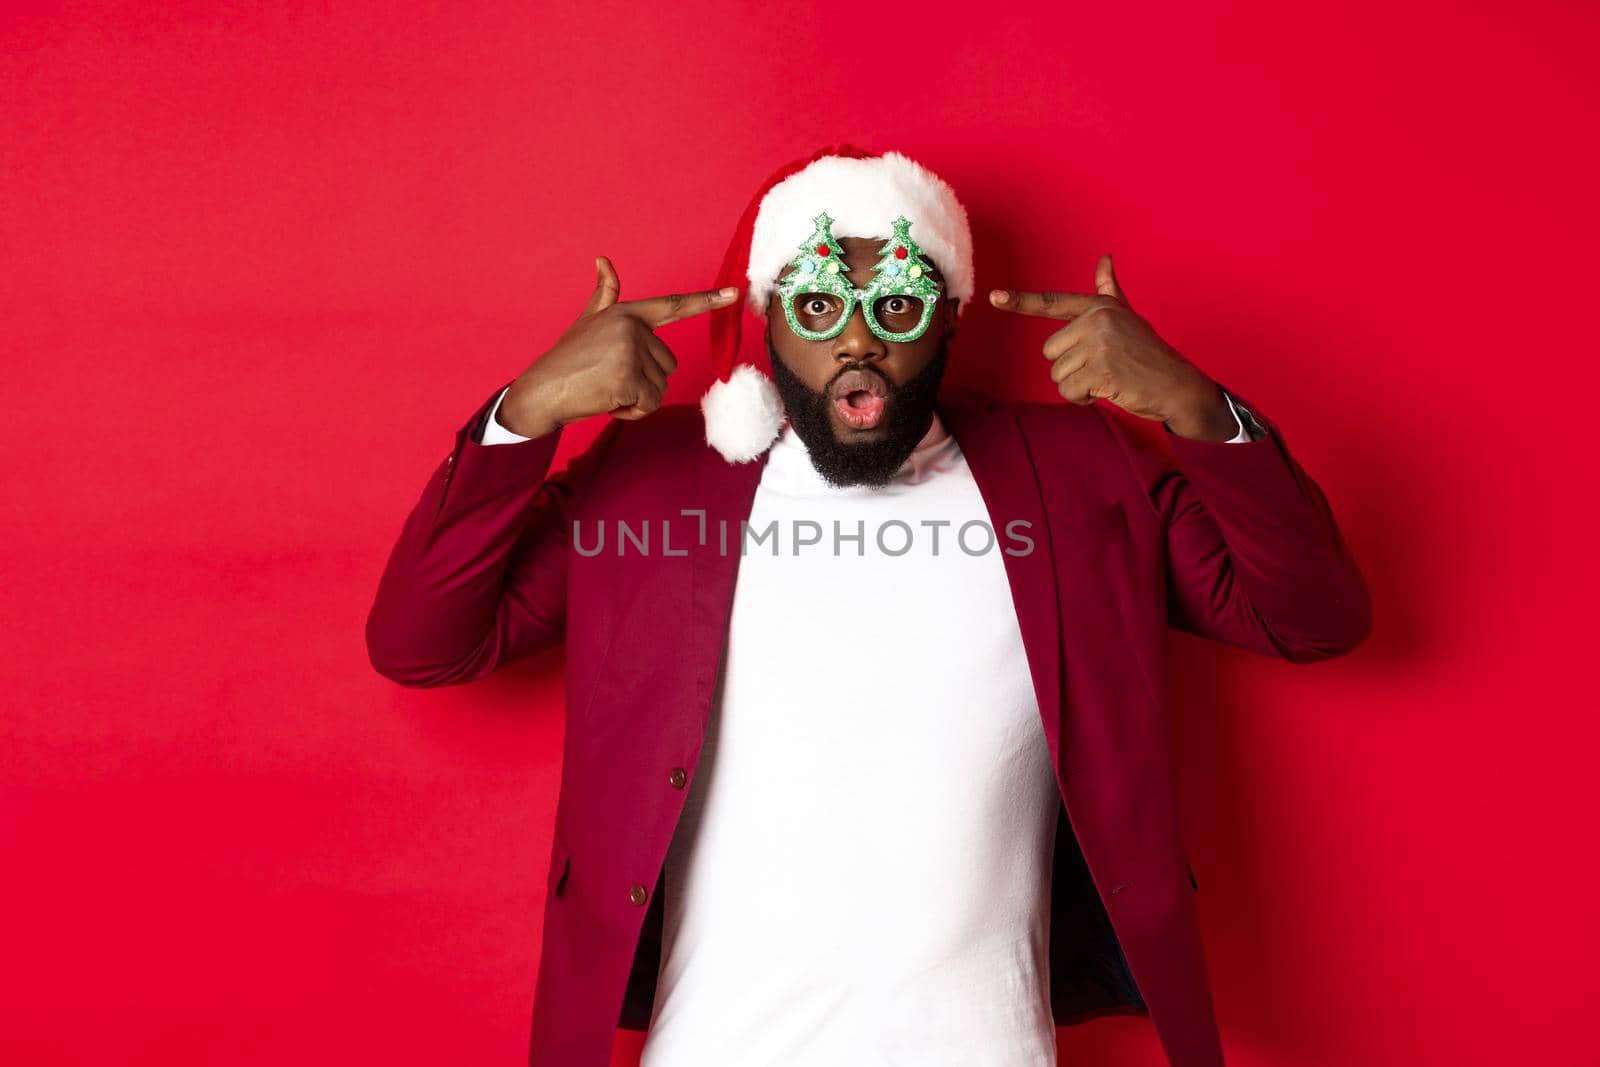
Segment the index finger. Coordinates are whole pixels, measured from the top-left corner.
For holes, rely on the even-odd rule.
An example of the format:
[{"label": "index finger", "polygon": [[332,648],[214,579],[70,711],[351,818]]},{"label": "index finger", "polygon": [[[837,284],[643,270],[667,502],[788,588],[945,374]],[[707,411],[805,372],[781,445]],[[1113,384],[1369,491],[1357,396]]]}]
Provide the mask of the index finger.
[{"label": "index finger", "polygon": [[1059,319],[1067,319],[1081,315],[1095,307],[1112,302],[1102,294],[1044,291],[1036,292],[995,289],[990,294],[991,303],[999,308],[1021,314]]},{"label": "index finger", "polygon": [[676,321],[723,307],[733,302],[738,297],[739,289],[732,287],[722,289],[688,293],[680,293],[620,302],[615,306],[641,318],[651,329]]}]

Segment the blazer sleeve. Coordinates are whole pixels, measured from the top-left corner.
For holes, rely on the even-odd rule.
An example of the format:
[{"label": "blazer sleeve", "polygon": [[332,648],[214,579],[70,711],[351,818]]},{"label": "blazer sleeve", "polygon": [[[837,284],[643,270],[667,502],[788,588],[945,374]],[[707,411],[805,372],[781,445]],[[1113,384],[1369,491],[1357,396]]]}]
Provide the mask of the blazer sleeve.
[{"label": "blazer sleeve", "polygon": [[510,388],[508,385],[494,400],[485,418],[479,440],[481,444],[488,445],[523,442],[532,439],[518,434],[501,424],[497,417],[498,410]]},{"label": "blazer sleeve", "polygon": [[561,431],[512,443],[480,444],[485,421],[504,389],[485,400],[456,434],[454,448],[435,470],[404,523],[379,582],[364,630],[369,658],[377,673],[407,687],[433,687],[466,683],[484,677],[505,663],[555,644],[564,638],[571,518],[623,422],[614,421],[559,474],[550,473]]},{"label": "blazer sleeve", "polygon": [[1114,430],[1151,505],[1164,525],[1168,565],[1168,617],[1173,628],[1295,663],[1313,662],[1348,653],[1366,639],[1373,625],[1369,589],[1320,488],[1291,453],[1277,424],[1246,398],[1224,386],[1224,395],[1236,398],[1262,436],[1244,442],[1215,442],[1190,438],[1165,430],[1170,452],[1127,431],[1097,405]]}]

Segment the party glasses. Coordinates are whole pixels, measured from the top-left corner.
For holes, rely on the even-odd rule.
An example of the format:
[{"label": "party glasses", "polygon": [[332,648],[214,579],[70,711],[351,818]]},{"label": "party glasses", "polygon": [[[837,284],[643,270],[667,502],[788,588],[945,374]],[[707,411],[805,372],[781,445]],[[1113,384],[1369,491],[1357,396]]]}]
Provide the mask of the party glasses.
[{"label": "party glasses", "polygon": [[885,342],[913,342],[928,329],[943,287],[928,275],[932,268],[908,233],[911,222],[902,216],[892,221],[893,235],[878,251],[881,257],[866,289],[855,288],[844,275],[843,250],[831,233],[832,219],[824,212],[813,219],[816,229],[800,249],[800,254],[787,265],[796,268],[775,286],[787,321],[794,334],[810,341],[828,340],[841,334],[859,304],[870,331]]}]

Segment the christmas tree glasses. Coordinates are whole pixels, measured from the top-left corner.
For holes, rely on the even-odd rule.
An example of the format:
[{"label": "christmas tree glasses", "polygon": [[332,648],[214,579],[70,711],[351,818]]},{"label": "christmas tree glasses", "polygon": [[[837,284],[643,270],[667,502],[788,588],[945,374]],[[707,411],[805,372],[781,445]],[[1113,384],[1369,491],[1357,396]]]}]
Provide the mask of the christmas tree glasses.
[{"label": "christmas tree glasses", "polygon": [[928,329],[943,287],[928,275],[932,268],[908,233],[911,223],[903,215],[892,222],[893,234],[879,250],[880,257],[873,278],[866,289],[855,288],[844,275],[843,250],[831,233],[832,219],[824,212],[813,219],[815,230],[788,265],[796,268],[775,286],[787,321],[794,334],[811,341],[828,340],[842,333],[859,303],[871,333],[888,342],[914,342]]}]

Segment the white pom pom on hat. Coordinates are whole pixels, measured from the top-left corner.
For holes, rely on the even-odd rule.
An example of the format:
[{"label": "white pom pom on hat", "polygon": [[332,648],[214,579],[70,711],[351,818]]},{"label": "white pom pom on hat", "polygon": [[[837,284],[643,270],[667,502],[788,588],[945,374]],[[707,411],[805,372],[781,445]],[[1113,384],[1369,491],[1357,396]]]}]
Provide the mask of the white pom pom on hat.
[{"label": "white pom pom on hat", "polygon": [[746,462],[759,456],[772,442],[780,432],[785,414],[778,392],[772,381],[755,367],[747,363],[734,367],[728,379],[715,382],[702,399],[707,442],[731,462]]},{"label": "white pom pom on hat", "polygon": [[971,235],[966,213],[949,185],[921,165],[894,151],[879,155],[842,143],[785,165],[763,183],[741,217],[716,280],[716,288],[748,283],[744,305],[736,304],[710,312],[711,350],[716,379],[701,401],[708,443],[730,462],[747,462],[762,454],[780,434],[784,418],[783,404],[771,379],[750,364],[737,365],[743,308],[764,319],[778,277],[812,230],[815,216],[825,211],[832,217],[834,237],[889,237],[892,221],[901,214],[911,220],[914,239],[943,274],[947,296],[959,298],[957,314],[964,310],[974,291]]}]

